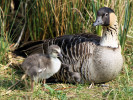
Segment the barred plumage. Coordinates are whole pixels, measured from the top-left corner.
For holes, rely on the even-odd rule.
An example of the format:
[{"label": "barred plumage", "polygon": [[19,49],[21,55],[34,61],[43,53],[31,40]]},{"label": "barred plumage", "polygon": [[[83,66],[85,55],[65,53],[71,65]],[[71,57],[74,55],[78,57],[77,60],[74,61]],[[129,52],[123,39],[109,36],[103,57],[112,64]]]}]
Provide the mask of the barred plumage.
[{"label": "barred plumage", "polygon": [[102,25],[104,26],[103,31],[103,33],[102,37],[90,34],[67,35],[62,36],[52,39],[34,42],[31,42],[26,44],[14,51],[14,53],[15,53],[22,56],[26,56],[35,53],[46,53],[47,51],[48,46],[52,45],[50,44],[55,44],[59,46],[60,47],[62,51],[63,59],[61,59],[62,63],[64,63],[69,66],[69,71],[66,71],[62,66],[59,72],[55,75],[55,77],[62,81],[75,82],[75,81],[72,77],[71,79],[71,74],[72,72],[79,73],[80,77],[80,83],[89,82],[100,83],[109,81],[113,79],[117,76],[121,69],[123,64],[123,59],[121,53],[121,48],[119,44],[118,37],[118,26],[117,19],[112,9],[106,7],[102,7],[104,8],[99,9],[97,19],[94,25]]}]

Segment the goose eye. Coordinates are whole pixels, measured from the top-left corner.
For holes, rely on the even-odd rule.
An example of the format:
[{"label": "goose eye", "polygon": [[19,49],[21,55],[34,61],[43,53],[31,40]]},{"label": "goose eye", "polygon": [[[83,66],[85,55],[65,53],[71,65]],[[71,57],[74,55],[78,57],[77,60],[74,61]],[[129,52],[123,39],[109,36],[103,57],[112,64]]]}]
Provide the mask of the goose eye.
[{"label": "goose eye", "polygon": [[108,15],[108,13],[105,13],[106,18]]}]

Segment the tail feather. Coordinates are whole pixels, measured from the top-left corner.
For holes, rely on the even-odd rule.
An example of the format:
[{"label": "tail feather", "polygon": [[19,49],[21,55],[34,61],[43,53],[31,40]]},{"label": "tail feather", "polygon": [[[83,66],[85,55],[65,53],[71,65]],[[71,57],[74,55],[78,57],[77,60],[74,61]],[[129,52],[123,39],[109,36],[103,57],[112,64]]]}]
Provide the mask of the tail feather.
[{"label": "tail feather", "polygon": [[33,41],[35,42],[32,41],[30,42],[28,42],[23,45],[19,48],[13,51],[13,53],[14,53],[19,56],[26,57],[31,54],[38,53],[43,53],[44,50],[42,49],[44,42],[45,41]]}]

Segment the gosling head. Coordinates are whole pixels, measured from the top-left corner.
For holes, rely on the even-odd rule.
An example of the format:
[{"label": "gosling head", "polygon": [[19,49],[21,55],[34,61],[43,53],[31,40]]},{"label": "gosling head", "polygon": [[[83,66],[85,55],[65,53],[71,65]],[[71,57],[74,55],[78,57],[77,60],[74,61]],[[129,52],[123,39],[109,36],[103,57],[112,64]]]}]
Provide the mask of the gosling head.
[{"label": "gosling head", "polygon": [[59,46],[55,45],[51,45],[50,47],[49,45],[48,52],[49,56],[54,58],[61,57],[62,58],[61,50]]},{"label": "gosling head", "polygon": [[114,24],[117,20],[117,18],[114,12],[111,8],[105,7],[100,8],[97,12],[97,16],[96,20],[93,24],[93,26],[98,26],[99,25],[106,26],[110,26],[114,25]]}]

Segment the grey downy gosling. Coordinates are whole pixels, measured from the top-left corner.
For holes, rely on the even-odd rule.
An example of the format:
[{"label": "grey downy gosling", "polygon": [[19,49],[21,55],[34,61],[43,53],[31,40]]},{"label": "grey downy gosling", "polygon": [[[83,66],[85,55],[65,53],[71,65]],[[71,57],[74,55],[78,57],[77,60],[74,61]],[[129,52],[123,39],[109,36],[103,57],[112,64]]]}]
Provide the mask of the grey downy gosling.
[{"label": "grey downy gosling", "polygon": [[59,57],[63,56],[61,54],[61,50],[59,46],[55,45],[51,45],[51,47],[50,45],[48,49],[48,53],[47,55],[41,54],[35,54],[31,55],[25,59],[23,63],[22,64],[22,68],[25,72],[27,76],[28,75],[31,79],[31,90],[33,90],[33,85],[34,83],[33,84],[34,81],[37,82],[40,80],[43,80],[43,84],[45,84],[45,80],[49,78],[53,75],[58,72],[61,66],[61,61],[56,57],[60,56]]}]

